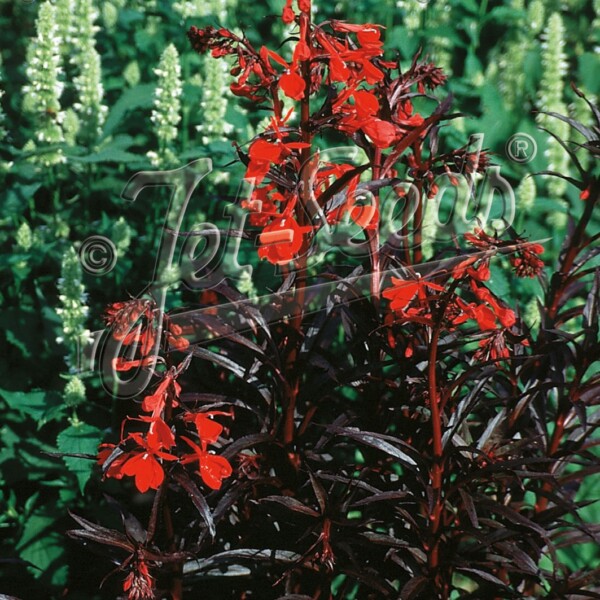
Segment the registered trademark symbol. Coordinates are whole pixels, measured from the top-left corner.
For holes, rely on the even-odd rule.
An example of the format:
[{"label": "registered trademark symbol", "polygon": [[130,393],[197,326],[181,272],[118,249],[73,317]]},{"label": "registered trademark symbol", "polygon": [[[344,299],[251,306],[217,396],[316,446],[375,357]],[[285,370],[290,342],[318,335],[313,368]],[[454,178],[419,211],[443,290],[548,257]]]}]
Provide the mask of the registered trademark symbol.
[{"label": "registered trademark symbol", "polygon": [[524,164],[532,161],[537,154],[537,144],[533,137],[525,133],[520,132],[510,137],[506,144],[506,153],[511,160],[515,162]]}]

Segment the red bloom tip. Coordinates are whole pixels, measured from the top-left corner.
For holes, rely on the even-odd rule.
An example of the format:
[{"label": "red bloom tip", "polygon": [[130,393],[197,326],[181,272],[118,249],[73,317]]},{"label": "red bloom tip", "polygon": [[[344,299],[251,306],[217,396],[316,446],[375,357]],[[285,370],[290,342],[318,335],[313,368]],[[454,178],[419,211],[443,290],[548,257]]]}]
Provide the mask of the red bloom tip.
[{"label": "red bloom tip", "polygon": [[581,191],[580,196],[579,196],[582,201],[586,201],[589,199],[591,191],[591,189],[592,188],[588,187],[587,188]]},{"label": "red bloom tip", "polygon": [[511,258],[511,263],[515,269],[515,272],[518,277],[534,277],[540,273],[543,269],[544,265],[543,261],[537,256],[543,253],[544,249],[540,244],[530,244],[522,249],[519,255]]},{"label": "red bloom tip", "polygon": [[295,18],[295,14],[292,8],[292,0],[287,0],[282,15],[282,21],[286,24],[290,24],[294,22]]},{"label": "red bloom tip", "polygon": [[154,592],[154,579],[150,574],[147,565],[142,559],[133,564],[133,568],[126,578],[123,583],[123,589],[128,595],[128,600],[151,600],[155,597]]}]

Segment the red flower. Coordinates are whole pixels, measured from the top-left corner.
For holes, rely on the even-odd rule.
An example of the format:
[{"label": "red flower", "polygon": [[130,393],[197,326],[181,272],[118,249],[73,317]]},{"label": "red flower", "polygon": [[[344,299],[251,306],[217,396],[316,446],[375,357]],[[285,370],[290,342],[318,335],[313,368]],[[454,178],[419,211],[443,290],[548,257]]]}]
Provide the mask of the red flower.
[{"label": "red flower", "polygon": [[275,202],[280,203],[285,201],[285,197],[281,193],[277,191],[275,184],[271,183],[261,187],[254,187],[250,199],[242,201],[241,205],[250,212],[249,220],[251,225],[265,227],[273,217],[278,216],[278,208]]},{"label": "red flower", "polygon": [[266,226],[259,237],[259,241],[261,245],[258,250],[258,254],[260,258],[264,258],[273,264],[286,264],[295,259],[304,242],[304,234],[312,229],[310,226],[300,227],[293,217],[282,217],[274,220],[271,224]]},{"label": "red flower", "polygon": [[[158,459],[169,460],[177,460],[176,456],[162,451],[172,447],[175,442],[173,434],[167,424],[161,418],[143,417],[140,420],[152,423],[145,438],[140,433],[130,433],[127,439],[132,440],[138,445],[137,449],[117,456],[105,471],[105,476],[121,479],[124,475],[134,477],[135,487],[143,494],[150,489],[158,489],[164,479],[164,472],[161,464]],[[110,445],[103,445],[99,455],[99,464],[104,464],[113,453],[115,447]]]},{"label": "red flower", "polygon": [[286,0],[286,4],[283,10],[282,19],[285,24],[290,24],[294,22],[295,18],[295,14],[292,8],[292,0]]},{"label": "red flower", "polygon": [[398,132],[394,124],[377,118],[372,118],[366,123],[362,125],[362,131],[372,140],[376,147],[381,148],[388,148],[394,143],[398,136]]},{"label": "red flower", "polygon": [[178,406],[177,400],[181,391],[181,386],[176,382],[172,373],[167,373],[162,381],[154,393],[145,397],[142,406],[142,410],[152,413],[152,417],[156,417],[160,415],[164,409],[169,392],[172,392],[172,406],[174,407]]},{"label": "red flower", "polygon": [[279,87],[287,97],[297,100],[301,100],[304,96],[305,82],[303,78],[295,72],[291,71],[281,76],[279,82]]},{"label": "red flower", "polygon": [[467,314],[469,314],[470,318],[475,319],[481,331],[492,330],[496,328],[496,316],[491,308],[483,304],[478,305],[471,305],[467,311]]},{"label": "red flower", "polygon": [[[141,493],[145,493],[150,489],[157,489],[164,480],[164,472],[162,467],[153,454],[148,452],[137,454],[130,458],[126,462],[121,468],[121,474],[134,477],[136,487]],[[176,460],[176,457],[171,458]]]},{"label": "red flower", "polygon": [[375,30],[383,28],[383,26],[378,24],[367,23],[363,24],[352,24],[337,20],[331,20],[331,27],[336,31],[340,32],[355,33],[360,32],[364,30]]},{"label": "red flower", "polygon": [[132,329],[140,318],[144,315],[150,322],[153,318],[154,303],[148,300],[133,299],[125,302],[114,303],[107,307],[105,313],[104,317],[107,324],[112,327],[112,333],[114,338],[120,341],[125,339],[124,344],[130,344],[138,340],[134,337],[139,334],[139,326],[135,330],[135,336],[131,337]]},{"label": "red flower", "polygon": [[503,331],[500,331],[493,334],[488,338],[484,339],[479,342],[480,349],[473,356],[474,360],[480,360],[484,361],[491,360],[497,361],[509,358],[510,354],[508,347],[506,346],[506,342]]},{"label": "red flower", "polygon": [[195,452],[186,456],[181,460],[182,464],[198,461],[199,465],[199,474],[205,484],[210,488],[214,490],[220,489],[223,479],[229,477],[232,473],[232,468],[228,460],[224,457],[208,453],[187,437],[180,436]]},{"label": "red flower", "polygon": [[416,296],[421,300],[427,299],[427,288],[438,291],[443,291],[444,287],[420,278],[412,280],[405,280],[392,277],[392,282],[393,286],[383,291],[383,296],[391,300],[390,307],[392,310],[403,311],[411,302]]},{"label": "red flower", "polygon": [[299,40],[294,49],[293,58],[292,63],[296,64],[300,61],[307,60],[311,58],[311,52],[310,48],[306,42],[303,39]]},{"label": "red flower", "polygon": [[377,114],[380,108],[378,100],[374,93],[366,90],[358,90],[352,93],[355,102],[356,112],[357,116],[361,119],[365,119]]},{"label": "red flower", "polygon": [[250,161],[246,173],[245,178],[249,179],[254,178],[256,184],[260,183],[269,170],[272,163],[278,163],[284,149],[281,144],[269,142],[261,137],[252,143],[249,150],[249,157]]},{"label": "red flower", "polygon": [[491,308],[503,327],[507,328],[513,326],[516,322],[516,316],[513,310],[502,305],[499,300],[497,300],[490,290],[483,286],[479,286],[474,280],[471,280],[471,288],[478,299],[487,303]]},{"label": "red flower", "polygon": [[[105,443],[100,445],[97,458],[97,464],[103,468],[104,477],[119,479],[122,479],[123,475],[121,471],[121,468],[123,464],[129,457],[127,453],[120,451],[119,447],[114,444]],[[106,464],[109,459],[111,459],[109,465]]]},{"label": "red flower", "polygon": [[176,324],[169,322],[168,324],[168,328],[165,334],[166,335],[170,350],[171,349],[180,350],[184,350],[190,346],[189,341],[183,337],[183,328]]},{"label": "red flower", "polygon": [[214,420],[213,417],[219,415],[232,417],[232,413],[220,411],[208,411],[210,412],[192,413],[186,414],[184,418],[187,421],[193,422],[196,428],[203,447],[206,448],[206,444],[214,444],[217,440],[223,430],[223,425]]},{"label": "red flower", "polygon": [[474,246],[483,250],[490,249],[497,246],[499,242],[497,238],[490,236],[484,232],[481,228],[476,227],[472,233],[465,233],[464,236],[465,240]]},{"label": "red flower", "polygon": [[263,138],[259,138],[252,142],[248,155],[250,160],[245,175],[245,179],[254,179],[254,182],[257,186],[262,181],[269,171],[272,164],[282,164],[284,158],[293,153],[291,151],[309,147],[309,144],[301,142],[270,142]]},{"label": "red flower", "polygon": [[127,371],[133,368],[140,367],[151,367],[161,358],[153,355],[143,358],[144,359],[127,360],[125,358],[121,357],[114,358],[112,362],[112,368],[116,371]]}]

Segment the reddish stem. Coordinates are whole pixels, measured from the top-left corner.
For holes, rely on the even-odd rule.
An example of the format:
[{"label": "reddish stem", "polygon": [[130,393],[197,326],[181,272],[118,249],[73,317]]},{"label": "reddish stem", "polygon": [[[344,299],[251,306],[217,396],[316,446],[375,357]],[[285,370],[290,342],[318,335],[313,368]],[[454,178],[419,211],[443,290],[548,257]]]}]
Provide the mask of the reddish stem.
[{"label": "reddish stem", "polygon": [[[296,262],[296,281],[294,311],[291,321],[292,330],[300,336],[304,309],[308,242],[301,249],[299,258]],[[307,226],[307,209],[310,200],[311,162],[312,148],[309,146],[301,150],[300,159],[301,166],[300,210],[296,211],[297,223],[302,227]],[[311,74],[310,58],[300,62],[302,76],[305,83],[305,92],[301,101],[300,130],[302,143],[312,144],[312,135],[310,131],[310,96]],[[299,373],[294,373],[290,379],[289,391],[285,409],[283,431],[283,440],[286,445],[291,445],[295,436],[295,410],[300,381]],[[300,25],[301,39],[310,46],[310,13],[302,12],[300,16]],[[288,355],[286,372],[293,371],[297,356],[299,340],[293,340],[295,346]]]}]

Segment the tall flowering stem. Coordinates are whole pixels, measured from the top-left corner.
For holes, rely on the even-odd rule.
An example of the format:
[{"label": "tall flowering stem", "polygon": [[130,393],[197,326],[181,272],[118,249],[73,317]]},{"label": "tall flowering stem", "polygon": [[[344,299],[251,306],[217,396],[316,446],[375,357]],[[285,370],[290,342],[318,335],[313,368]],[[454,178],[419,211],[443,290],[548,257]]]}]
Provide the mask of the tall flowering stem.
[{"label": "tall flowering stem", "polygon": [[[100,446],[98,457],[105,478],[132,478],[137,491],[144,494],[152,490],[156,491],[145,539],[145,546],[132,549],[132,555],[142,557],[138,560],[129,559],[134,568],[123,584],[130,600],[149,599],[154,597],[152,590],[154,580],[149,571],[148,551],[156,536],[159,522],[164,529],[164,538],[168,549],[167,560],[151,560],[152,563],[167,563],[170,573],[170,592],[173,599],[182,599],[182,558],[178,556],[177,538],[171,509],[168,502],[169,488],[175,478],[187,490],[199,495],[196,484],[183,466],[193,464],[197,466],[196,478],[211,490],[219,490],[223,480],[232,474],[232,468],[227,459],[209,452],[208,448],[217,442],[224,428],[214,416],[232,416],[231,412],[190,410],[181,399],[182,386],[179,381],[190,365],[191,353],[177,364],[174,357],[176,352],[189,352],[190,345],[181,326],[174,324],[167,315],[161,316],[155,301],[148,299],[133,299],[128,301],[115,303],[108,307],[105,316],[113,339],[125,349],[124,356],[114,357],[112,367],[115,372],[130,372],[142,368],[153,368],[156,379],[151,392],[146,394],[136,412],[127,416],[122,422],[120,440],[116,443],[105,443]],[[158,347],[161,351],[159,355],[154,354]],[[143,595],[136,586],[145,590]]]},{"label": "tall flowering stem", "polygon": [[27,51],[27,63],[26,72],[28,83],[23,89],[23,109],[32,119],[35,129],[35,145],[42,147],[50,146],[49,150],[40,156],[39,160],[45,167],[64,162],[64,156],[61,149],[52,149],[51,147],[64,141],[62,125],[64,114],[61,107],[60,100],[64,87],[62,58],[59,52],[61,41],[56,20],[56,8],[47,0],[40,7],[36,23],[37,37],[30,42]]},{"label": "tall flowering stem", "polygon": [[173,166],[177,163],[177,157],[175,151],[175,145],[179,133],[177,127],[181,120],[181,103],[180,98],[182,90],[181,70],[178,52],[174,45],[170,44],[163,53],[158,66],[155,70],[158,80],[157,86],[155,91],[154,106],[151,117],[158,142],[158,152],[150,152],[149,157],[155,166],[165,168]]},{"label": "tall flowering stem", "polygon": [[[421,261],[421,222],[425,205],[420,195],[432,197],[437,193],[436,176],[466,164],[466,171],[481,170],[486,163],[474,164],[465,148],[446,155],[425,155],[423,149],[427,133],[445,117],[449,102],[441,103],[431,115],[425,117],[414,110],[413,99],[435,89],[445,81],[445,76],[435,65],[419,61],[417,56],[406,71],[398,61],[386,61],[383,56],[382,26],[371,24],[356,25],[334,20],[316,25],[311,19],[311,6],[309,0],[298,0],[297,11],[292,0],[288,0],[282,14],[283,22],[298,25],[298,40],[293,49],[291,63],[266,47],[255,49],[248,39],[226,29],[192,27],[188,33],[192,47],[201,54],[209,51],[213,57],[231,56],[233,60],[231,92],[258,104],[267,104],[272,115],[266,129],[252,140],[247,151],[237,148],[239,156],[246,166],[246,179],[254,184],[252,196],[242,204],[250,211],[249,223],[263,229],[258,237],[258,256],[294,275],[295,295],[289,318],[290,333],[286,340],[286,384],[283,392],[281,434],[283,443],[290,449],[295,439],[295,416],[302,375],[297,363],[302,337],[308,257],[315,237],[322,226],[334,227],[348,219],[363,230],[367,255],[371,300],[375,308],[379,307],[381,290],[380,190],[399,184],[399,168],[404,167],[416,183],[419,196],[416,217],[411,233],[407,224],[403,251],[406,263]],[[313,154],[313,137],[328,133],[348,138],[366,153],[368,162],[363,165],[319,161],[319,154]],[[284,110],[283,97],[299,102],[296,107]],[[371,205],[361,206],[359,201],[367,193]],[[370,182],[362,182],[362,173],[369,169]],[[293,126],[295,109],[299,111],[299,125]]]},{"label": "tall flowering stem", "polygon": [[[301,208],[298,213],[298,223],[301,229],[310,225],[307,221],[309,204],[311,197],[311,181],[316,164],[311,160],[312,154],[312,135],[310,127],[311,112],[310,108],[311,70],[310,54],[300,59],[300,72],[304,85],[304,92],[301,99],[300,120],[300,134],[303,147],[300,151],[301,177],[301,185],[300,192]],[[306,243],[302,249],[296,264],[296,296],[294,306],[295,312],[290,323],[297,338],[288,358],[288,370],[292,370],[300,347],[301,331],[304,310],[307,267],[308,248]],[[300,383],[300,373],[296,372],[292,377],[288,390],[288,396],[285,408],[283,438],[284,444],[291,445],[295,434],[295,412]],[[301,13],[299,17],[300,35],[300,44],[305,48],[310,48],[311,4],[310,0],[306,0],[301,8]]]}]

